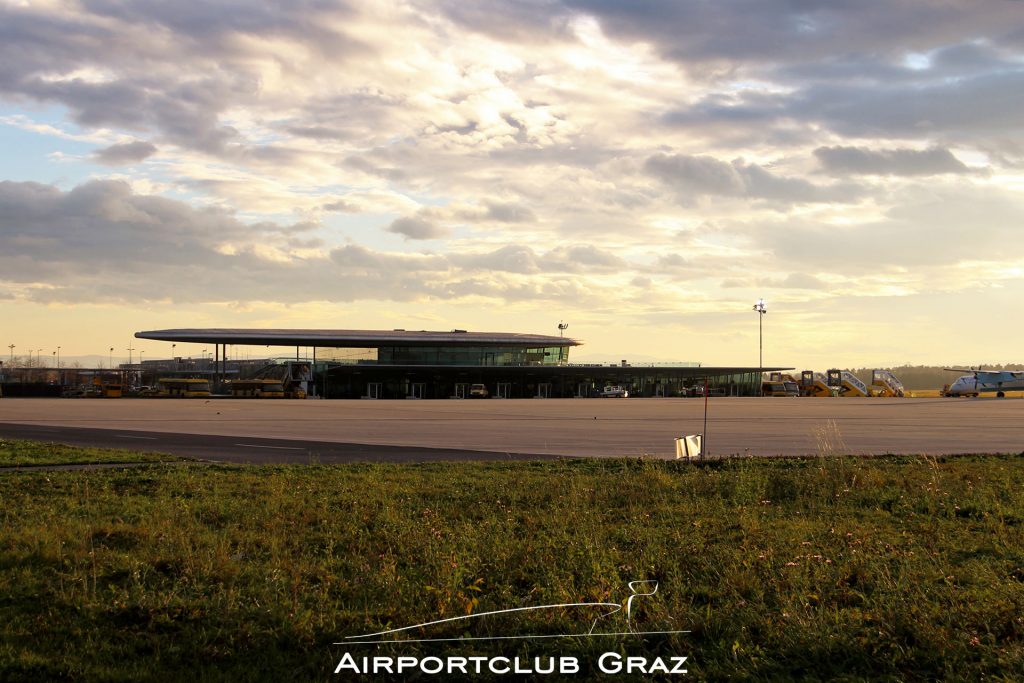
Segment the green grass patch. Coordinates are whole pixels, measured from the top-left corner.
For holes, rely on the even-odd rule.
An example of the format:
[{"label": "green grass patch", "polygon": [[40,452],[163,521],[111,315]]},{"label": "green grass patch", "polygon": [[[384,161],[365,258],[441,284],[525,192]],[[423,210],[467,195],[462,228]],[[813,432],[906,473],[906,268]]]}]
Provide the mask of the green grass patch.
[{"label": "green grass patch", "polygon": [[21,440],[0,439],[0,467],[116,463],[139,463],[181,461],[180,457],[170,455],[119,449],[89,448]]},{"label": "green grass patch", "polygon": [[[342,655],[577,656],[587,672],[603,651],[633,656],[686,655],[691,678],[722,680],[1017,680],[1024,667],[1024,457],[854,459],[734,460],[698,466],[671,462],[604,460],[510,463],[264,467],[182,466],[112,471],[13,472],[0,475],[0,677],[9,680],[303,680],[329,678]],[[689,630],[676,635],[338,647],[331,644],[347,636],[511,607],[592,601],[626,603],[628,581],[658,581],[658,594],[635,600],[631,628],[644,631]],[[487,617],[406,633],[406,637],[471,637],[588,632],[594,611],[563,609]],[[622,614],[609,617],[597,630],[624,630],[627,626]]]}]

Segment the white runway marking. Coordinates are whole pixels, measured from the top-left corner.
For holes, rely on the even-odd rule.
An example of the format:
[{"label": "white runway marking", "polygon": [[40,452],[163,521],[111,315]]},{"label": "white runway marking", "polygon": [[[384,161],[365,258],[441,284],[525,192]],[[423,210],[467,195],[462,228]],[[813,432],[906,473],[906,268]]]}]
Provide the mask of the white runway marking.
[{"label": "white runway marking", "polygon": [[133,439],[152,440],[157,440],[157,437],[136,436],[122,435],[115,435],[119,438]]},{"label": "white runway marking", "polygon": [[289,447],[273,446],[250,444],[236,443],[232,445],[239,446],[255,448],[273,449],[282,450],[305,450],[304,448],[298,447]]}]

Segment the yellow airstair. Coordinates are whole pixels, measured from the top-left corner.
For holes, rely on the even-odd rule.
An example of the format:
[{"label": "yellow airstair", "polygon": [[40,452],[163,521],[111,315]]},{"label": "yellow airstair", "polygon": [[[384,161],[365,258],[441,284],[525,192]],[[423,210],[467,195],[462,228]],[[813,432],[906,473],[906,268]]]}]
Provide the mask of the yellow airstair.
[{"label": "yellow airstair", "polygon": [[836,391],[828,385],[826,376],[825,374],[808,370],[801,372],[800,389],[802,396],[817,397],[828,397],[837,395]]},{"label": "yellow airstair", "polygon": [[871,396],[871,392],[867,385],[849,371],[836,369],[830,369],[827,374],[827,384],[831,387],[838,389],[839,396],[852,397],[867,397]]},{"label": "yellow airstair", "polygon": [[873,396],[888,397],[905,397],[905,388],[901,381],[891,372],[887,370],[876,369],[872,371],[872,384],[871,388]]}]

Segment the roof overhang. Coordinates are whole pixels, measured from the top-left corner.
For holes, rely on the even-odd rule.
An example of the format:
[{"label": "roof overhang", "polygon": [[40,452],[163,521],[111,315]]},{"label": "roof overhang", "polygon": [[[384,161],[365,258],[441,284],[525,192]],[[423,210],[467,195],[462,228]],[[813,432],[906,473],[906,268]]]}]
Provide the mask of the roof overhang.
[{"label": "roof overhang", "polygon": [[483,346],[532,348],[557,346],[562,347],[578,346],[582,343],[574,339],[545,335],[510,333],[453,331],[361,330],[278,329],[243,329],[208,328],[204,329],[170,329],[135,332],[136,338],[171,342],[238,345],[291,346],[308,346],[342,348],[355,348],[458,346]]}]

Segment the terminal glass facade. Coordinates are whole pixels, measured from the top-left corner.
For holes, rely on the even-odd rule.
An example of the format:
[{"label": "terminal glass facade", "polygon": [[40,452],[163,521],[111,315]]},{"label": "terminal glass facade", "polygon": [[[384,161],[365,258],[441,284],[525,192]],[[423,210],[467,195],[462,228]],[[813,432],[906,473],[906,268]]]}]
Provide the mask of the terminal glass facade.
[{"label": "terminal glass facade", "polygon": [[443,366],[519,366],[564,365],[568,360],[569,347],[552,346],[548,347],[526,348],[491,346],[443,346],[433,347],[411,346],[406,347],[397,346],[393,347],[379,347],[376,362],[381,365],[394,365],[411,366],[420,365]]},{"label": "terminal glass facade", "polygon": [[317,372],[318,394],[327,398],[433,399],[468,398],[472,384],[483,384],[492,398],[588,398],[597,396],[602,388],[609,385],[622,386],[632,397],[699,397],[703,395],[705,379],[711,396],[754,396],[760,393],[759,372],[717,372],[709,376],[703,369],[679,367],[670,368],[550,366],[491,367],[487,366],[335,365]]}]

